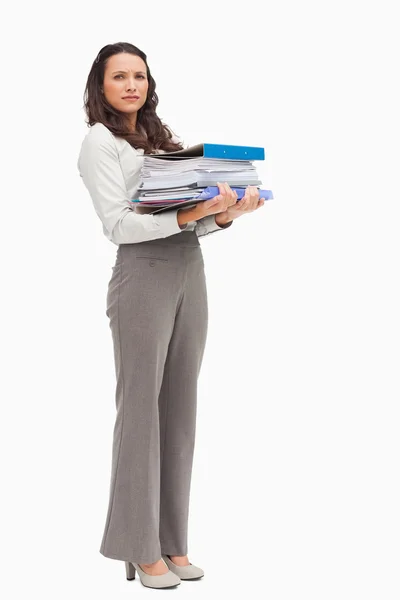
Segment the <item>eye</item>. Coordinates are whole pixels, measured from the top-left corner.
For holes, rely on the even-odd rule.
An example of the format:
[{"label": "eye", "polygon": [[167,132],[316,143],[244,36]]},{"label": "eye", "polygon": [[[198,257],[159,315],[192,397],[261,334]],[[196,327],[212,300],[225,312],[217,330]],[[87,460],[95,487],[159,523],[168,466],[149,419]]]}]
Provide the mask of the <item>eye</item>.
[{"label": "eye", "polygon": [[[123,75],[119,74],[115,76],[114,79],[119,77],[123,77]],[[140,77],[144,79],[146,78],[142,75],[137,76]]]}]

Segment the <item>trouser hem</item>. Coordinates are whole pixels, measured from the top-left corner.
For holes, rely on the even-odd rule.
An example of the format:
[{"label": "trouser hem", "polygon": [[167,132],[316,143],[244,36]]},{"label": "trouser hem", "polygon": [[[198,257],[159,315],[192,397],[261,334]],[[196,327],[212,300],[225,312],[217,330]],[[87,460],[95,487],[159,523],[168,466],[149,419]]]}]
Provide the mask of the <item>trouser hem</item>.
[{"label": "trouser hem", "polygon": [[120,555],[116,555],[100,550],[100,554],[101,554],[107,558],[128,562],[134,562],[138,564],[150,564],[156,562],[161,559],[161,554],[157,556],[147,557],[149,556],[140,557],[128,556],[130,557]]},{"label": "trouser hem", "polygon": [[177,548],[165,546],[161,546],[161,553],[162,555],[173,556],[186,556],[188,553],[187,548],[182,550],[177,549]]}]

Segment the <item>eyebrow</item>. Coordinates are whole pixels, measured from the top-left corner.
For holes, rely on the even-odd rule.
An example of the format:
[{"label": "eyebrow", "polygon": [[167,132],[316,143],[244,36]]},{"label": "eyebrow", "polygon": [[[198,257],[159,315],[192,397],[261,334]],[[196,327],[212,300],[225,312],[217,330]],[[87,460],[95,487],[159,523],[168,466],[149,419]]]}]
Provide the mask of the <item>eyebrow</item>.
[{"label": "eyebrow", "polygon": [[[114,72],[111,74],[120,73],[126,73],[128,72],[123,70],[119,70]],[[136,74],[140,73],[142,74],[146,74],[142,71],[137,71]]]}]

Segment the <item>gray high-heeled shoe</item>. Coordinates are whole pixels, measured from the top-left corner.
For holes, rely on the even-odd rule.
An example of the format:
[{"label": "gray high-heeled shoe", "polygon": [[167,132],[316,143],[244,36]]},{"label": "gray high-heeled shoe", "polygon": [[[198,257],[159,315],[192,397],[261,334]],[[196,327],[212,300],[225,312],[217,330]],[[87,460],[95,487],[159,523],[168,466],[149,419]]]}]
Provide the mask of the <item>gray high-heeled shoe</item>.
[{"label": "gray high-heeled shoe", "polygon": [[164,561],[172,572],[178,576],[182,580],[187,580],[198,579],[204,576],[204,572],[201,568],[196,566],[191,563],[185,566],[179,566],[174,563],[167,555],[161,555]]},{"label": "gray high-heeled shoe", "polygon": [[135,573],[137,570],[141,582],[145,587],[156,588],[165,588],[177,586],[181,583],[180,577],[170,570],[166,573],[159,575],[151,575],[142,570],[138,564],[134,562],[125,562],[126,572],[126,576],[129,581],[135,579]]}]

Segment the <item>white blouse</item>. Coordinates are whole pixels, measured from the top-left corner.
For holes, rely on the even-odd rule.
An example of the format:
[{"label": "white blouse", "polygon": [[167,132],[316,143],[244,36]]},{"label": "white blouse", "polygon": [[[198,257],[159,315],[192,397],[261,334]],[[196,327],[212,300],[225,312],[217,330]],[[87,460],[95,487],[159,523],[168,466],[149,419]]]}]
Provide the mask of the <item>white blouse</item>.
[{"label": "white blouse", "polygon": [[[116,136],[100,122],[91,126],[82,143],[77,165],[81,177],[91,197],[95,210],[103,225],[103,232],[107,238],[115,244],[135,243],[167,237],[188,230],[194,230],[198,237],[207,235],[230,227],[231,222],[221,228],[215,221],[215,215],[209,215],[198,220],[189,222],[181,229],[177,219],[177,213],[179,209],[166,211],[153,215],[136,213],[135,206],[130,200],[136,197],[140,181],[140,173],[144,158],[144,149],[134,149],[125,139]],[[173,141],[180,141],[175,136]],[[164,153],[162,149],[157,153]]]}]

